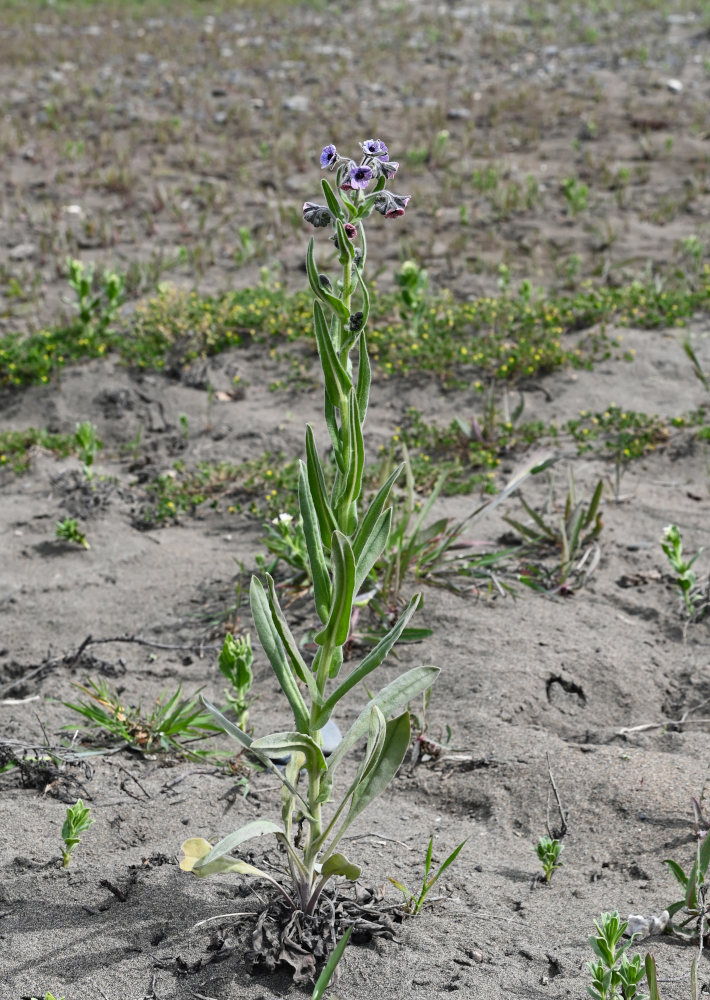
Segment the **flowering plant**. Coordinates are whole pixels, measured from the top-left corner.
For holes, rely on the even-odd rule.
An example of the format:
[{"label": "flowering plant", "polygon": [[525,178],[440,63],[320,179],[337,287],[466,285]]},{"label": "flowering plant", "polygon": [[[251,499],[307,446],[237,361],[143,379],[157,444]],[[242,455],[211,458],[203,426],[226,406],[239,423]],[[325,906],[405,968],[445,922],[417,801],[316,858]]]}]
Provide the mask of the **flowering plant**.
[{"label": "flowering plant", "polygon": [[[325,384],[324,414],[335,463],[333,486],[329,489],[312,427],[306,427],[305,460],[300,463],[298,498],[319,627],[315,632],[316,654],[307,663],[279,604],[273,579],[251,578],[250,603],[256,632],[293,713],[294,728],[254,739],[205,701],[222,728],[279,778],[282,786],[281,822],[257,820],[231,833],[213,847],[201,837],[184,842],[181,868],[201,877],[225,871],[265,878],[277,887],[291,910],[313,916],[326,883],[338,875],[354,882],[361,869],[337,849],[349,825],[383,792],[399,768],[410,743],[409,702],[432,685],[439,668],[424,665],[406,671],[372,697],[329,756],[325,755],[322,731],[343,698],[381,664],[406,627],[421,600],[417,594],[396,623],[369,653],[342,678],[343,652],[359,590],[386,547],[393,519],[388,497],[401,468],[393,471],[360,517],[364,460],[363,428],[368,408],[371,374],[366,335],[370,299],[365,281],[366,243],[363,222],[375,211],[390,219],[403,215],[410,197],[390,193],[385,185],[398,170],[381,139],[363,141],[360,162],[341,156],[332,144],[321,151],[320,166],[335,173],[336,187],[323,178],[324,205],[306,202],[302,215],[313,227],[329,229],[342,273],[336,282],[316,267],[314,238],[309,243],[306,258],[308,279],[314,296],[313,326]],[[244,842],[264,834],[274,834],[284,850],[291,878],[284,884],[235,855]],[[349,751],[366,740],[364,755],[343,796],[326,819],[323,808],[331,801],[336,773]]]}]

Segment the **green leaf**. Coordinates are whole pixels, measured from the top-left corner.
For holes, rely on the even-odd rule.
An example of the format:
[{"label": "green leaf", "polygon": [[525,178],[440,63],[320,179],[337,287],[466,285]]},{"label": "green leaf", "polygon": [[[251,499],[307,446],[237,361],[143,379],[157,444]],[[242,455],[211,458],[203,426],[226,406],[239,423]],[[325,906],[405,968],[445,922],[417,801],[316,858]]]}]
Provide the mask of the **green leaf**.
[{"label": "green leaf", "polygon": [[346,467],[342,483],[337,495],[337,514],[341,529],[348,535],[354,533],[357,523],[355,504],[361,493],[364,458],[364,443],[355,390],[350,390],[348,397],[347,418],[344,422],[343,445]]},{"label": "green leaf", "polygon": [[282,783],[300,804],[300,808],[308,820],[313,820],[308,804],[295,787],[282,772],[265,754],[253,749],[253,739],[245,733],[229,720],[213,705],[203,696],[200,696],[205,707],[215,718],[224,732],[238,741],[243,747],[251,752],[267,770],[271,771]]},{"label": "green leaf", "polygon": [[660,1000],[660,995],[658,989],[656,969],[655,958],[648,952],[645,959],[645,969],[648,986],[650,991],[649,1000]]},{"label": "green leaf", "polygon": [[315,985],[311,1000],[321,1000],[326,989],[341,958],[354,927],[350,926],[346,931],[336,946],[318,979]]},{"label": "green leaf", "polygon": [[393,513],[392,508],[388,508],[380,516],[368,538],[356,565],[355,592],[357,594],[374,565],[385,549],[391,530]]},{"label": "green leaf", "polygon": [[343,210],[329,182],[326,178],[322,178],[321,181],[323,191],[327,206],[336,219],[343,221],[345,217]]},{"label": "green leaf", "polygon": [[352,543],[354,556],[358,563],[361,558],[362,554],[370,536],[374,530],[383,509],[388,499],[391,488],[404,467],[402,463],[389,476],[372,501],[356,533]]},{"label": "green leaf", "polygon": [[204,858],[196,862],[195,868],[205,867],[225,855],[232,852],[243,843],[251,839],[269,834],[283,833],[283,828],[279,825],[267,820],[255,820],[245,825],[219,841]]},{"label": "green leaf", "polygon": [[361,423],[364,425],[368,408],[371,379],[371,368],[367,346],[365,330],[363,322],[363,328],[360,333],[358,363],[358,369],[357,386],[356,391]]},{"label": "green leaf", "polygon": [[338,472],[342,475],[345,470],[345,463],[342,452],[342,447],[335,412],[336,408],[331,402],[326,392],[324,402],[324,413],[326,425],[330,436]]},{"label": "green leaf", "polygon": [[337,875],[343,876],[351,881],[355,881],[361,874],[361,868],[347,859],[343,854],[337,853],[333,853],[322,866],[321,874],[324,879]]},{"label": "green leaf", "polygon": [[320,303],[315,299],[313,306],[314,328],[315,336],[324,376],[326,392],[331,403],[334,407],[338,407],[352,389],[352,382],[338,358]]},{"label": "green leaf", "polygon": [[363,659],[359,664],[327,699],[317,714],[315,724],[316,728],[321,728],[328,720],[338,702],[344,697],[346,693],[380,665],[402,634],[411,618],[421,603],[421,595],[417,594],[413,598],[398,621],[367,655]]},{"label": "green leaf", "polygon": [[687,877],[684,872],[684,871],[678,863],[671,859],[665,859],[663,863],[667,865],[669,869],[685,891],[687,888]]},{"label": "green leaf", "polygon": [[262,645],[281,687],[285,694],[293,711],[296,727],[301,733],[307,733],[309,728],[309,714],[302,696],[297,685],[296,679],[286,658],[282,642],[271,615],[264,587],[256,576],[252,576],[250,588],[250,604],[255,627]]},{"label": "green leaf", "polygon": [[310,237],[306,255],[306,262],[307,274],[312,291],[318,298],[322,298],[323,294],[323,289],[320,282],[319,276],[314,257],[314,238]]},{"label": "green leaf", "polygon": [[322,623],[327,622],[331,601],[331,583],[321,541],[320,526],[309,484],[306,466],[300,461],[299,469],[298,498],[304,533],[313,582],[315,606]]},{"label": "green leaf", "polygon": [[278,633],[294,673],[298,679],[307,685],[312,702],[316,705],[322,703],[322,697],[318,689],[312,673],[302,657],[297,644],[279,605],[273,578],[267,573],[268,598],[272,621]]},{"label": "green leaf", "polygon": [[308,770],[311,774],[316,770],[323,773],[326,769],[326,765],[322,750],[312,737],[302,733],[292,732],[280,732],[254,740],[250,750],[259,752],[269,758],[282,758],[293,753],[301,753],[306,757]]},{"label": "green leaf", "polygon": [[364,779],[354,790],[347,816],[338,834],[338,839],[352,823],[386,788],[397,772],[408,749],[410,740],[410,714],[406,712],[388,722],[384,739],[378,759],[370,767]]},{"label": "green leaf", "polygon": [[333,576],[332,601],[327,623],[315,637],[315,642],[319,645],[331,644],[337,646],[343,645],[348,638],[354,593],[355,565],[351,546],[348,538],[339,531],[335,531],[332,536],[331,557]]},{"label": "green leaf", "polygon": [[306,465],[311,496],[313,501],[320,528],[321,543],[325,549],[329,543],[332,533],[337,527],[337,523],[328,499],[324,473],[317,450],[314,436],[311,426],[306,425]]},{"label": "green leaf", "polygon": [[365,736],[369,728],[370,716],[373,706],[377,706],[386,718],[405,706],[434,683],[440,671],[438,667],[430,666],[423,666],[409,670],[394,680],[384,688],[367,704],[327,762],[328,772],[332,775],[338,765],[352,748]]}]

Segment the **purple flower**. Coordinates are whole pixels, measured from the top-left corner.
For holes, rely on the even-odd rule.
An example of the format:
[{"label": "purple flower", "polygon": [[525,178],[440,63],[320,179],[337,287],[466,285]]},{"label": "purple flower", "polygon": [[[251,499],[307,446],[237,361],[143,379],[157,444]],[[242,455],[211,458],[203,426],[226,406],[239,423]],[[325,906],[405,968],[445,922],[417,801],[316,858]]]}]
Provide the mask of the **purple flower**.
[{"label": "purple flower", "polygon": [[341,187],[344,190],[365,189],[369,184],[373,178],[373,172],[371,167],[364,164],[357,164],[351,161],[348,173]]},{"label": "purple flower", "polygon": [[357,228],[354,224],[350,223],[344,223],[344,227],[345,233],[347,237],[350,241],[354,240],[357,234]]},{"label": "purple flower", "polygon": [[320,162],[321,168],[333,168],[338,158],[338,154],[335,145],[329,144],[324,147],[320,156]]},{"label": "purple flower", "polygon": [[375,210],[387,218],[396,218],[405,214],[405,210],[409,201],[412,196],[407,196],[397,195],[383,189],[377,196],[374,203]]},{"label": "purple flower", "polygon": [[332,223],[332,216],[328,208],[311,202],[304,202],[302,213],[304,220],[316,228],[326,227]]},{"label": "purple flower", "polygon": [[377,157],[382,160],[386,160],[388,155],[388,149],[385,143],[379,139],[371,139],[359,144],[366,156]]}]

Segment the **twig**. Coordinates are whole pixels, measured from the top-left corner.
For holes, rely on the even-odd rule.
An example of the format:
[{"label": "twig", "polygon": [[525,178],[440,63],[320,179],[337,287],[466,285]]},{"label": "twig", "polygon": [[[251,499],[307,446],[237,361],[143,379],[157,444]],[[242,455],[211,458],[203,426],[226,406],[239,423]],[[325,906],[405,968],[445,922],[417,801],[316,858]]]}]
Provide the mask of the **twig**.
[{"label": "twig", "polygon": [[[563,807],[560,797],[552,772],[549,753],[546,753],[550,786],[548,793],[546,813],[546,823],[548,834],[552,839],[561,839],[568,829],[567,816]],[[561,827],[557,838],[555,838],[551,828],[550,819],[550,789],[554,794],[561,821]]]},{"label": "twig", "polygon": [[28,673],[21,676],[0,688],[0,699],[17,686],[25,684],[45,671],[52,669],[62,664],[73,666],[87,647],[91,645],[114,643],[132,643],[154,648],[172,651],[188,651],[209,652],[220,651],[222,647],[217,645],[207,645],[203,643],[173,644],[162,643],[134,635],[126,635],[113,637],[93,638],[90,634],[83,641],[74,653],[46,660],[36,668]]},{"label": "twig", "polygon": [[680,718],[676,720],[668,719],[657,722],[642,724],[631,727],[625,727],[616,732],[615,736],[625,738],[629,735],[634,733],[646,731],[667,726],[680,726],[690,722],[697,724],[710,722],[709,718],[692,719],[688,719],[689,714],[702,708],[710,702],[710,697],[705,700],[690,708],[686,709]]},{"label": "twig", "polygon": [[[132,774],[119,763],[117,766],[130,780],[134,781],[148,799],[152,798],[150,794],[137,777]],[[120,787],[130,796],[140,801],[137,796],[133,795],[125,786],[125,782],[122,782]]]},{"label": "twig", "polygon": [[125,635],[121,636],[107,637],[95,639],[90,636],[85,639],[77,653],[77,657],[81,651],[89,645],[94,645],[112,643],[132,643],[165,650],[200,651],[220,651],[222,647],[215,645],[206,645],[202,642],[183,644],[169,644],[147,639],[143,637],[134,635]]},{"label": "twig", "polygon": [[373,838],[394,843],[403,847],[409,851],[413,850],[412,847],[399,840],[373,832],[365,833],[344,838],[344,839],[349,841],[363,839],[372,837]]}]

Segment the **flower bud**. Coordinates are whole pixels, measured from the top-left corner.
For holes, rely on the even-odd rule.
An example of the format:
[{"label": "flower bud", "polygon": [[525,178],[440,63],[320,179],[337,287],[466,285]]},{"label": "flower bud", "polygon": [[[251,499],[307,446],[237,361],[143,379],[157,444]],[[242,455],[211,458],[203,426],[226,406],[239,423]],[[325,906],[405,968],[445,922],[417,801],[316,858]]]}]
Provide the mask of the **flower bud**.
[{"label": "flower bud", "polygon": [[348,328],[351,333],[356,333],[360,331],[364,324],[364,315],[362,311],[356,311],[349,316]]},{"label": "flower bud", "polygon": [[320,273],[318,276],[318,280],[321,287],[328,291],[332,291],[332,284],[330,280],[326,274]]},{"label": "flower bud", "polygon": [[311,202],[304,202],[302,213],[305,221],[317,228],[326,227],[332,223],[332,216],[328,208]]},{"label": "flower bud", "polygon": [[395,218],[404,215],[406,208],[411,196],[407,196],[397,195],[383,189],[377,196],[374,203],[375,210],[387,218]]}]

